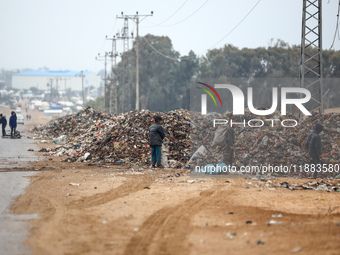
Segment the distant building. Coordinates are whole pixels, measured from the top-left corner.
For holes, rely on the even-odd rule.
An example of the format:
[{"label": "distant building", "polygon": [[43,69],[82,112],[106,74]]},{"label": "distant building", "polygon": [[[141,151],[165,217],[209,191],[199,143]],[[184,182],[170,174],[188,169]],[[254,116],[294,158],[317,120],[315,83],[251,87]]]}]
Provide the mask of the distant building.
[{"label": "distant building", "polygon": [[[60,91],[64,91],[70,88],[73,91],[82,91],[82,76],[81,72],[67,71],[26,71],[12,75],[12,87],[18,89],[29,89],[32,87],[36,87],[40,90],[50,90],[50,86],[52,83],[52,87]],[[100,76],[92,72],[84,71],[83,73],[84,85],[84,89],[89,88],[92,86],[95,88],[99,88],[101,79],[100,80]]]}]

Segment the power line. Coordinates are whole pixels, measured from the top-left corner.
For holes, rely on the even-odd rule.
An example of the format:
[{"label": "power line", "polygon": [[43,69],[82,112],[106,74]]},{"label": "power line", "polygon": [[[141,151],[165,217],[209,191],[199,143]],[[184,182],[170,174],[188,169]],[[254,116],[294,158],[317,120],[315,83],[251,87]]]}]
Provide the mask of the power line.
[{"label": "power line", "polygon": [[[213,48],[215,46],[223,40],[228,36],[244,21],[256,7],[259,3],[262,0],[259,0],[252,8],[242,19],[231,31],[215,44],[211,47],[209,49]],[[188,59],[192,59],[192,57],[182,58],[175,58],[165,55],[157,50],[157,49],[152,46],[148,40],[144,37],[143,38],[152,49],[160,55],[168,59],[176,60],[176,61]],[[202,5],[200,8],[203,7]]]},{"label": "power line", "polygon": [[160,55],[168,59],[179,61],[179,58],[175,58],[165,55],[152,46],[148,40],[144,37],[143,38],[152,49]]},{"label": "power line", "polygon": [[[103,51],[106,41],[106,39],[104,39],[102,43],[102,45],[100,51],[101,53]],[[116,24],[117,18],[115,18],[113,26],[111,32],[112,35],[113,33],[114,28],[115,30],[115,26]]]},{"label": "power line", "polygon": [[189,1],[187,0],[175,11],[175,12],[166,19],[160,23],[153,26],[159,26],[167,21],[171,18],[177,13],[178,13],[179,10],[183,8],[182,7]]},{"label": "power line", "polygon": [[252,8],[243,18],[237,25],[220,40],[208,49],[210,49],[214,47],[222,41],[227,37],[242,23],[251,13],[257,6],[260,2],[262,0],[259,0]]},{"label": "power line", "polygon": [[[337,18],[336,27],[333,40],[332,44],[330,48],[331,50],[334,45],[337,33],[338,33],[339,33],[339,22],[340,6],[340,0],[339,0],[339,4],[338,9]],[[339,39],[340,41],[340,35],[338,34]]]},{"label": "power line", "polygon": [[205,2],[196,10],[190,15],[184,19],[176,23],[168,25],[162,25],[165,26],[171,26],[179,24],[183,22],[191,17],[195,14],[209,2],[209,0],[208,0]]}]

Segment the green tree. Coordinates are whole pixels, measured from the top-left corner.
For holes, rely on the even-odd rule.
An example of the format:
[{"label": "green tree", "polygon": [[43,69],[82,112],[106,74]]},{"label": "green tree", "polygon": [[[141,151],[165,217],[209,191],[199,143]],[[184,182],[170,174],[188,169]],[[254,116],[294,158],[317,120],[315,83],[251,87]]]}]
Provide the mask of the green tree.
[{"label": "green tree", "polygon": [[104,111],[104,97],[102,96],[100,96],[95,99],[97,100],[92,100],[86,103],[86,106],[88,106],[98,110]]}]

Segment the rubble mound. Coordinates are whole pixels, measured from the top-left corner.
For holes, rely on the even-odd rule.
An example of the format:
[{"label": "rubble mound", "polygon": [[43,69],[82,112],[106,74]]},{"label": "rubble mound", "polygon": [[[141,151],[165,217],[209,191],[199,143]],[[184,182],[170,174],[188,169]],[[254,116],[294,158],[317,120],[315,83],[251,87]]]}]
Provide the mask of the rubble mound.
[{"label": "rubble mound", "polygon": [[[209,153],[200,157],[192,163],[201,165],[218,163],[218,157],[211,146],[216,128],[211,124],[214,118],[234,119],[233,121],[241,123],[243,118],[246,122],[251,119],[264,120],[269,118],[279,120],[277,123],[285,119],[295,119],[288,115],[283,117],[278,113],[268,116],[257,116],[247,111],[244,116],[233,116],[231,112],[224,115],[216,114],[210,114],[203,116],[199,113],[195,113],[184,110],[177,110],[165,113],[157,112],[151,112],[147,110],[133,111],[119,115],[113,116],[91,108],[85,108],[76,114],[67,116],[54,120],[43,126],[37,126],[31,131],[41,139],[52,139],[55,143],[60,145],[53,149],[48,153],[58,156],[67,156],[69,161],[120,162],[146,165],[150,165],[150,148],[148,140],[148,129],[153,123],[153,116],[160,115],[163,119],[163,126],[166,136],[164,145],[169,148],[168,159],[171,167],[182,167],[187,164],[191,156],[200,146],[204,145]],[[322,162],[328,164],[339,164],[340,158],[340,114],[328,114],[322,115],[314,114],[301,121],[297,121],[298,125],[294,127],[287,127],[277,124],[273,126],[271,122],[266,122],[261,128],[257,128],[235,124],[235,164],[239,166],[267,164],[274,165],[287,165],[294,164],[298,166],[311,163],[305,145],[306,138],[313,129],[316,123],[321,123],[326,127],[321,134],[323,151]],[[251,125],[257,125],[255,120]]]},{"label": "rubble mound", "polygon": [[[223,116],[213,113],[203,116],[199,114],[191,114],[192,127],[191,132],[191,140],[194,151],[198,150],[203,145],[205,150],[203,155],[199,154],[197,158],[191,160],[192,163],[198,166],[205,166],[209,164],[215,165],[219,163],[222,157],[217,153],[218,149],[211,146],[216,128],[212,127],[212,119],[221,119],[232,120],[238,124],[233,126],[235,135],[235,142],[234,146],[235,156],[235,160],[234,164],[238,166],[282,166],[291,166],[291,175],[299,175],[301,170],[305,170],[305,164],[312,164],[305,145],[308,136],[313,130],[317,122],[325,126],[324,131],[320,134],[322,141],[322,152],[321,159],[323,164],[332,164],[336,171],[326,173],[329,176],[339,175],[340,151],[340,114],[335,114],[331,113],[323,115],[315,113],[301,121],[290,115],[281,116],[278,111],[269,116],[257,116],[246,110],[244,115],[233,115],[230,112]],[[295,127],[293,121],[289,125],[294,127],[285,127],[280,124],[283,120],[287,123],[288,120],[295,120],[297,124]],[[249,120],[251,121],[251,127],[247,124]],[[268,121],[268,119],[275,120],[275,122]],[[252,126],[262,126],[259,128]],[[292,170],[297,170],[294,174]]]},{"label": "rubble mound", "polygon": [[69,115],[52,121],[45,125],[37,126],[30,130],[41,139],[53,139],[53,142],[60,145],[53,149],[48,153],[58,156],[68,156],[68,161],[75,161],[90,160],[94,162],[117,162],[145,164],[150,164],[150,150],[148,134],[149,127],[154,123],[153,117],[159,114],[163,119],[163,126],[166,136],[166,138],[163,144],[170,149],[168,157],[171,166],[176,167],[181,167],[190,159],[189,124],[189,113],[185,110],[178,110],[165,113],[151,112],[147,110],[133,111],[119,115],[114,116],[88,107],[73,115]]}]

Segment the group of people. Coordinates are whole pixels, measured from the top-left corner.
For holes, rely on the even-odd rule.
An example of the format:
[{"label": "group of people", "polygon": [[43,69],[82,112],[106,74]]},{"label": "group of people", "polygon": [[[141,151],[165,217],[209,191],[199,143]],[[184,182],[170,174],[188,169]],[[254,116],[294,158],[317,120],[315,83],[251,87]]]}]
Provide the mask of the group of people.
[{"label": "group of people", "polygon": [[[15,112],[13,110],[9,119],[9,125],[11,129],[11,136],[13,139],[16,133],[17,123],[17,117]],[[7,121],[5,116],[2,115],[4,114],[0,114],[0,124],[2,124],[2,135],[5,136],[6,136],[6,131],[5,129],[7,125]]]},{"label": "group of people", "polygon": [[26,120],[31,120],[31,115],[27,114],[26,116]]}]

